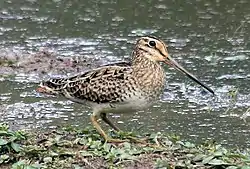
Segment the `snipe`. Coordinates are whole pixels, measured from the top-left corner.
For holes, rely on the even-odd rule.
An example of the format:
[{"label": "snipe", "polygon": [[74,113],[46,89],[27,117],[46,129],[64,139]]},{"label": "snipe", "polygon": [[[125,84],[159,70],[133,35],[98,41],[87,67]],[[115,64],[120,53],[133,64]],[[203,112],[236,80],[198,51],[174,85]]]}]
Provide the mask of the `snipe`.
[{"label": "snipe", "polygon": [[107,113],[128,113],[145,108],[151,105],[154,101],[158,99],[164,88],[165,80],[165,73],[163,68],[161,67],[160,62],[165,63],[175,68],[205,88],[214,95],[214,91],[201,82],[193,75],[187,71],[169,56],[166,46],[164,42],[154,37],[143,37],[138,40],[132,53],[132,59],[130,63],[113,64],[98,68],[72,77],[66,78],[51,79],[41,83],[37,91],[43,93],[61,95],[75,102],[88,105],[94,110],[91,116],[91,121],[99,133],[103,136],[106,141],[117,141],[109,137],[102,129],[97,120],[100,118],[110,126],[117,131],[121,130],[113,124],[107,117]]}]

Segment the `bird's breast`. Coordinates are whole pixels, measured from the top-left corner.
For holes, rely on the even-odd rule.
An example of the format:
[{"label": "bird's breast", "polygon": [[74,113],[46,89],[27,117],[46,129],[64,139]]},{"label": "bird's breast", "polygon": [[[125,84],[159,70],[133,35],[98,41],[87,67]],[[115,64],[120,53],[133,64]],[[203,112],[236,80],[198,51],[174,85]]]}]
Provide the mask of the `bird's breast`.
[{"label": "bird's breast", "polygon": [[129,113],[127,114],[133,113],[139,110],[142,110],[151,106],[153,102],[148,100],[147,98],[141,96],[143,95],[139,94],[137,95],[131,95],[127,97],[123,97],[125,98],[122,102],[104,103],[99,104],[93,103],[91,104],[93,109],[96,110],[93,112],[96,112],[101,113],[99,112],[107,113],[111,113],[120,114]]},{"label": "bird's breast", "polygon": [[136,77],[140,91],[141,91],[142,96],[149,100],[157,100],[163,91],[165,84],[165,73],[163,69],[160,65],[158,65],[153,68],[155,69],[150,69],[139,72],[138,73],[136,76]]}]

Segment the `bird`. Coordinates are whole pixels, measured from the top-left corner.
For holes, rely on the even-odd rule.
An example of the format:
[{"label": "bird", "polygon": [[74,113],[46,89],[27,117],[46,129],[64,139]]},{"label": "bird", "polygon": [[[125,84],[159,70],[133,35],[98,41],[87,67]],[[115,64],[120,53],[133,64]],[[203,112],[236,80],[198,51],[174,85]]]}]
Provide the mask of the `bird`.
[{"label": "bird", "polygon": [[194,75],[190,73],[179,64],[168,54],[167,45],[162,40],[152,36],[145,36],[138,39],[134,47],[130,61],[105,65],[73,76],[60,78],[52,78],[48,80],[42,81],[37,89],[37,92],[42,93],[62,96],[74,102],[82,104],[91,107],[93,112],[90,116],[91,122],[101,136],[108,142],[119,142],[120,140],[111,137],[107,135],[98,122],[101,119],[116,131],[121,131],[118,127],[111,122],[107,115],[110,113],[121,114],[132,113],[147,108],[152,105],[155,101],[159,99],[165,87],[166,81],[165,71],[162,63],[166,64],[176,69],[203,87],[208,91],[214,95],[214,91],[209,87],[197,79]]}]

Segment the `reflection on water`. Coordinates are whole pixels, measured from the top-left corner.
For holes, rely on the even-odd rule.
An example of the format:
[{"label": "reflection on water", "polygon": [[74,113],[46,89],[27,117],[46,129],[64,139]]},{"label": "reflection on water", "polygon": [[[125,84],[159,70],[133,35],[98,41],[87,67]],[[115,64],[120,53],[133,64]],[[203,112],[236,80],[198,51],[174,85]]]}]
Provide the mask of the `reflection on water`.
[{"label": "reflection on water", "polygon": [[[175,70],[166,68],[167,82],[166,89],[160,101],[150,109],[138,112],[132,115],[113,116],[115,121],[125,130],[144,131],[159,131],[179,134],[189,140],[195,140],[199,142],[206,139],[214,139],[223,144],[242,146],[250,146],[249,114],[245,113],[250,106],[250,91],[249,87],[250,71],[249,55],[250,51],[249,35],[250,11],[250,1],[244,0],[235,2],[223,1],[208,2],[200,1],[187,1],[183,2],[171,1],[146,1],[142,2],[129,0],[125,1],[109,1],[101,0],[84,2],[72,1],[39,1],[35,0],[27,1],[10,0],[0,2],[0,46],[7,49],[31,52],[45,46],[56,51],[61,55],[69,56],[80,55],[91,58],[96,58],[102,63],[115,62],[129,58],[134,43],[138,36],[152,34],[162,38],[169,46],[169,53],[188,70],[214,89],[216,93],[215,98]],[[1,105],[0,110],[1,116],[0,121],[11,123],[13,128],[24,128],[28,129],[37,128],[49,128],[66,124],[84,126],[89,124],[90,109],[84,107],[61,98],[49,97],[37,94],[34,90],[39,77],[27,75],[20,75],[16,77],[0,77],[0,99]],[[246,115],[246,124],[241,118],[243,114]]]}]

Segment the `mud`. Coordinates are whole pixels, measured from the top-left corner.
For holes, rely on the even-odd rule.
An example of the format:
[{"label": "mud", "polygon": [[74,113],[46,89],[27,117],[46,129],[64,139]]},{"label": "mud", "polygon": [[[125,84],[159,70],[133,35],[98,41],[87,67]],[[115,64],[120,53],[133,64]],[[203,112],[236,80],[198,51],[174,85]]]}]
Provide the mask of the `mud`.
[{"label": "mud", "polygon": [[70,73],[71,74],[82,72],[95,66],[98,66],[93,64],[94,59],[92,59],[82,56],[77,56],[69,57],[61,56],[55,52],[50,50],[46,48],[43,48],[36,52],[31,53],[20,51],[9,50],[3,49],[0,50],[0,75],[14,75],[22,73],[23,74],[36,74],[39,76],[51,74],[62,75]]}]

